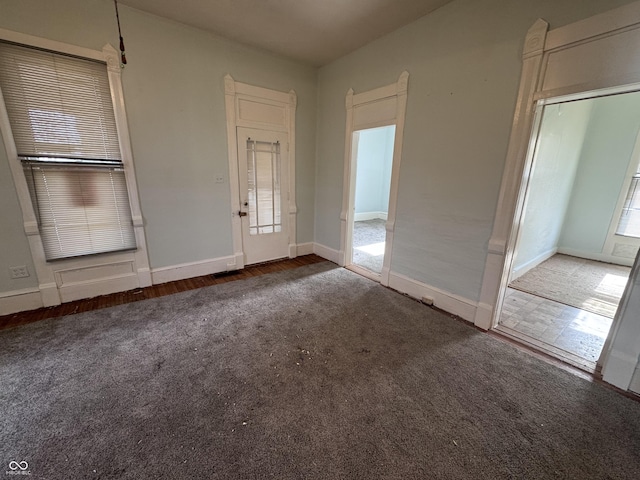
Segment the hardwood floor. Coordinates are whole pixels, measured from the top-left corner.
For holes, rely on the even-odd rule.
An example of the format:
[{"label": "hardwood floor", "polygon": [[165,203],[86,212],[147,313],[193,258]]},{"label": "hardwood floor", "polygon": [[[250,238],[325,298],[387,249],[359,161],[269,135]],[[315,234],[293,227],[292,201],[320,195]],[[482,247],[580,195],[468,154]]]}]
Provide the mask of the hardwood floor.
[{"label": "hardwood floor", "polygon": [[303,266],[321,262],[326,260],[314,254],[289,259],[279,260],[249,266],[242,270],[198,277],[155,285],[148,287],[65,303],[57,306],[42,308],[35,310],[0,316],[0,330],[34,322],[41,320],[79,313],[142,300],[159,297],[194,289],[248,278],[269,273],[297,268]]}]

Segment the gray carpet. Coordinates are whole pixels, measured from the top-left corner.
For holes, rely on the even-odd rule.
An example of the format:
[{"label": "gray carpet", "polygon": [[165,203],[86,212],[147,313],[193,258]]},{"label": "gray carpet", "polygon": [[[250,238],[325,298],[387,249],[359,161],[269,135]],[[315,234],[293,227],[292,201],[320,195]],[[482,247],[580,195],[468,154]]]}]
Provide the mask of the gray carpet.
[{"label": "gray carpet", "polygon": [[377,254],[372,254],[370,250],[367,252],[367,247],[375,246],[374,249],[384,243],[386,238],[385,220],[379,219],[371,219],[373,220],[359,221],[354,222],[353,241],[353,263],[369,270],[375,273],[382,273],[384,254],[384,248]]},{"label": "gray carpet", "polygon": [[558,369],[447,316],[330,263],[321,263],[174,295],[41,322],[0,331],[0,461],[5,471],[10,461],[27,461],[33,479],[180,479],[505,479],[509,478],[640,479],[640,404],[609,390]]}]

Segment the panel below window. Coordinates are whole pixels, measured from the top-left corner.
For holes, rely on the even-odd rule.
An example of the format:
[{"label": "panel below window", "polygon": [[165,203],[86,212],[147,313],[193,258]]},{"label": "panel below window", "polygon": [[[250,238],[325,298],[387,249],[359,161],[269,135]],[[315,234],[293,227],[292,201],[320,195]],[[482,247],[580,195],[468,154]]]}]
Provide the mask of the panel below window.
[{"label": "panel below window", "polygon": [[25,163],[25,174],[39,222],[39,228],[47,260],[51,260],[118,251],[136,249],[136,243],[124,173],[122,168],[84,166],[35,164]]}]

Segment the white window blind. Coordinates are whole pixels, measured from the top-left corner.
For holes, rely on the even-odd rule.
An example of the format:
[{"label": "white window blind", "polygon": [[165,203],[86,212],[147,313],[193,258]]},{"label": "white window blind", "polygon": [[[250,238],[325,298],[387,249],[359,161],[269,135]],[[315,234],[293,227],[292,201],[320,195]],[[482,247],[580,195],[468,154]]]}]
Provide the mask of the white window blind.
[{"label": "white window blind", "polygon": [[633,176],[630,187],[627,194],[618,225],[615,234],[620,235],[634,237],[640,237],[640,165],[637,172]]},{"label": "white window blind", "polygon": [[24,163],[25,175],[32,194],[32,200],[38,214],[40,231],[47,259],[51,260],[135,248],[135,240],[124,173],[121,168],[110,168],[85,166]]},{"label": "white window blind", "polygon": [[0,83],[18,154],[22,162],[36,213],[47,260],[66,258],[136,248],[135,239],[106,66],[102,63],[0,41]]},{"label": "white window blind", "polygon": [[114,114],[106,68],[105,64],[12,44],[0,42],[0,82],[16,145],[19,156],[40,156],[103,160],[121,160]]}]

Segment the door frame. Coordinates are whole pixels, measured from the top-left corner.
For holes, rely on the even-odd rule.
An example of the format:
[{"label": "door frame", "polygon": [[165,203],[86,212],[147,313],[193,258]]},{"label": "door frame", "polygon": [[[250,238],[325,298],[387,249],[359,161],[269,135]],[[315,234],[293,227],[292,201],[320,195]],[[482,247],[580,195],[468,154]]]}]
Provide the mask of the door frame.
[{"label": "door frame", "polygon": [[227,136],[232,233],[234,262],[227,265],[228,270],[243,269],[246,263],[242,237],[241,217],[237,214],[241,209],[240,198],[237,139],[237,128],[240,127],[283,132],[287,133],[289,154],[288,161],[288,198],[283,200],[282,211],[284,215],[288,214],[289,258],[297,257],[296,232],[296,220],[297,214],[295,180],[295,115],[297,103],[296,91],[282,92],[235,81],[228,73],[224,78]]},{"label": "door frame", "polygon": [[[552,103],[560,97],[579,99],[640,90],[640,70],[635,65],[633,49],[624,48],[640,39],[640,2],[635,2],[551,31],[546,21],[538,19],[529,30],[524,42],[522,72],[507,155],[492,233],[489,242],[480,297],[474,320],[475,325],[485,331],[498,324],[511,267],[528,178],[528,169],[537,137],[538,120],[534,121],[535,109],[542,103]],[[601,357],[598,363],[604,365],[605,379],[608,360],[615,348],[617,326],[625,310],[620,307],[614,319],[608,342],[612,345]],[[640,346],[640,342],[633,347],[634,352],[625,352],[625,359],[637,362]],[[627,388],[631,378],[629,374],[624,382],[617,381],[616,386],[623,388],[625,381]],[[631,328],[640,340],[640,324]],[[627,288],[620,305],[626,304],[625,296],[630,294],[631,289]]]},{"label": "door frame", "polygon": [[[382,285],[388,286],[397,206],[397,200],[407,99],[409,72],[403,71],[395,83],[357,94],[351,88],[347,93],[345,102],[346,110],[346,120],[342,210],[340,215],[341,225],[341,243],[338,261],[340,266],[348,267],[375,280],[379,280]],[[388,214],[385,227],[386,231],[385,250],[382,272],[379,276],[352,264],[352,255],[353,219],[355,199],[357,144],[354,140],[354,132],[365,129],[395,125],[395,132]]]}]

